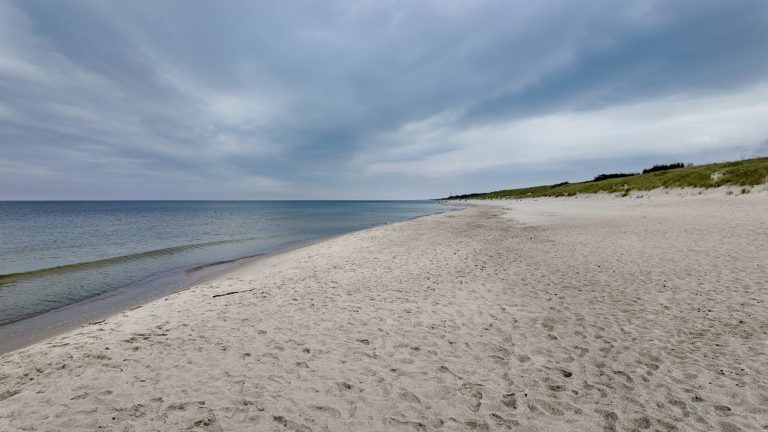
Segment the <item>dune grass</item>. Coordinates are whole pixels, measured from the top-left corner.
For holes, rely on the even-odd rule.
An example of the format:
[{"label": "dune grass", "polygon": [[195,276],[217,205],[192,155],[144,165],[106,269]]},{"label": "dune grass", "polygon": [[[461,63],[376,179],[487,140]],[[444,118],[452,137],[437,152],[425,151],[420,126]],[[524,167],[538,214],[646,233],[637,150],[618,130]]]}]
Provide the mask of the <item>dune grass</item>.
[{"label": "dune grass", "polygon": [[633,191],[643,191],[661,188],[711,188],[723,186],[752,186],[764,183],[768,180],[768,157],[737,161],[685,167],[630,176],[597,181],[590,181],[575,183],[564,183],[515,189],[502,190],[486,193],[480,193],[449,197],[449,199],[484,199],[570,196],[585,193],[617,193],[626,196]]}]

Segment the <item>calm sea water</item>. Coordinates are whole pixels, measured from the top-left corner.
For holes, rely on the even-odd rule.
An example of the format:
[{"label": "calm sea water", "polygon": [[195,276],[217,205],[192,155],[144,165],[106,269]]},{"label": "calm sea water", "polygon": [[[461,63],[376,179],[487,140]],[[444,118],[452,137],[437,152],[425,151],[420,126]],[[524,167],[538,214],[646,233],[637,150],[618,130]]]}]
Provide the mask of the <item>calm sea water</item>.
[{"label": "calm sea water", "polygon": [[0,202],[0,326],[117,291],[130,295],[131,287],[139,287],[165,274],[189,275],[201,266],[269,252],[291,245],[382,224],[445,211],[451,208],[429,201],[357,201],[163,202]]}]

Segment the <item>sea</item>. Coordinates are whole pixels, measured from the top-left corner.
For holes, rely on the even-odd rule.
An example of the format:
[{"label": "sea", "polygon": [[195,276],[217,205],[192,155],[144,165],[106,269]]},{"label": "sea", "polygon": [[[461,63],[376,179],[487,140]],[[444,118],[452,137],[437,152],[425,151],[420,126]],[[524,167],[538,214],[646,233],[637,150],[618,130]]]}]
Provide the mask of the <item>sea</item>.
[{"label": "sea", "polygon": [[11,350],[46,336],[184,288],[204,278],[262,256],[349,232],[394,222],[452,210],[452,206],[426,201],[104,201],[0,202],[0,352]]}]

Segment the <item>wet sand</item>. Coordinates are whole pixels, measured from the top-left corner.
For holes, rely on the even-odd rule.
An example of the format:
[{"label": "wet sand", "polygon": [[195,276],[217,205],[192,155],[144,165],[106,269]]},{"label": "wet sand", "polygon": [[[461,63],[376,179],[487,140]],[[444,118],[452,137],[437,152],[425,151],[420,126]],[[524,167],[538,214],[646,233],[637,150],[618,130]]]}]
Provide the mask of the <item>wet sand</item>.
[{"label": "wet sand", "polygon": [[766,430],[768,421],[768,192],[729,196],[720,190],[698,195],[694,192],[655,192],[642,198],[582,197],[485,203],[459,212],[436,215],[357,232],[267,258],[222,277],[15,352],[0,356],[0,430],[266,430],[427,430],[512,430],[529,431],[632,430],[729,431]]}]

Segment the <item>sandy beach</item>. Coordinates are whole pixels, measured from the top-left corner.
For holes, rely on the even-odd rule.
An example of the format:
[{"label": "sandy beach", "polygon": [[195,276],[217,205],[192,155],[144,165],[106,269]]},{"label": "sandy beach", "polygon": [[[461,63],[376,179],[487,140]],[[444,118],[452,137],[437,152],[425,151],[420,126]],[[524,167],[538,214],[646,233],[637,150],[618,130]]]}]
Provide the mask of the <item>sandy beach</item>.
[{"label": "sandy beach", "polygon": [[699,194],[694,191],[655,191],[640,198],[617,198],[605,195],[487,202],[456,212],[430,216],[353,233],[263,259],[227,275],[26,348],[0,356],[0,430],[7,431],[263,431],[452,431],[479,430],[554,431],[768,431],[768,191],[729,195],[719,189]]}]

